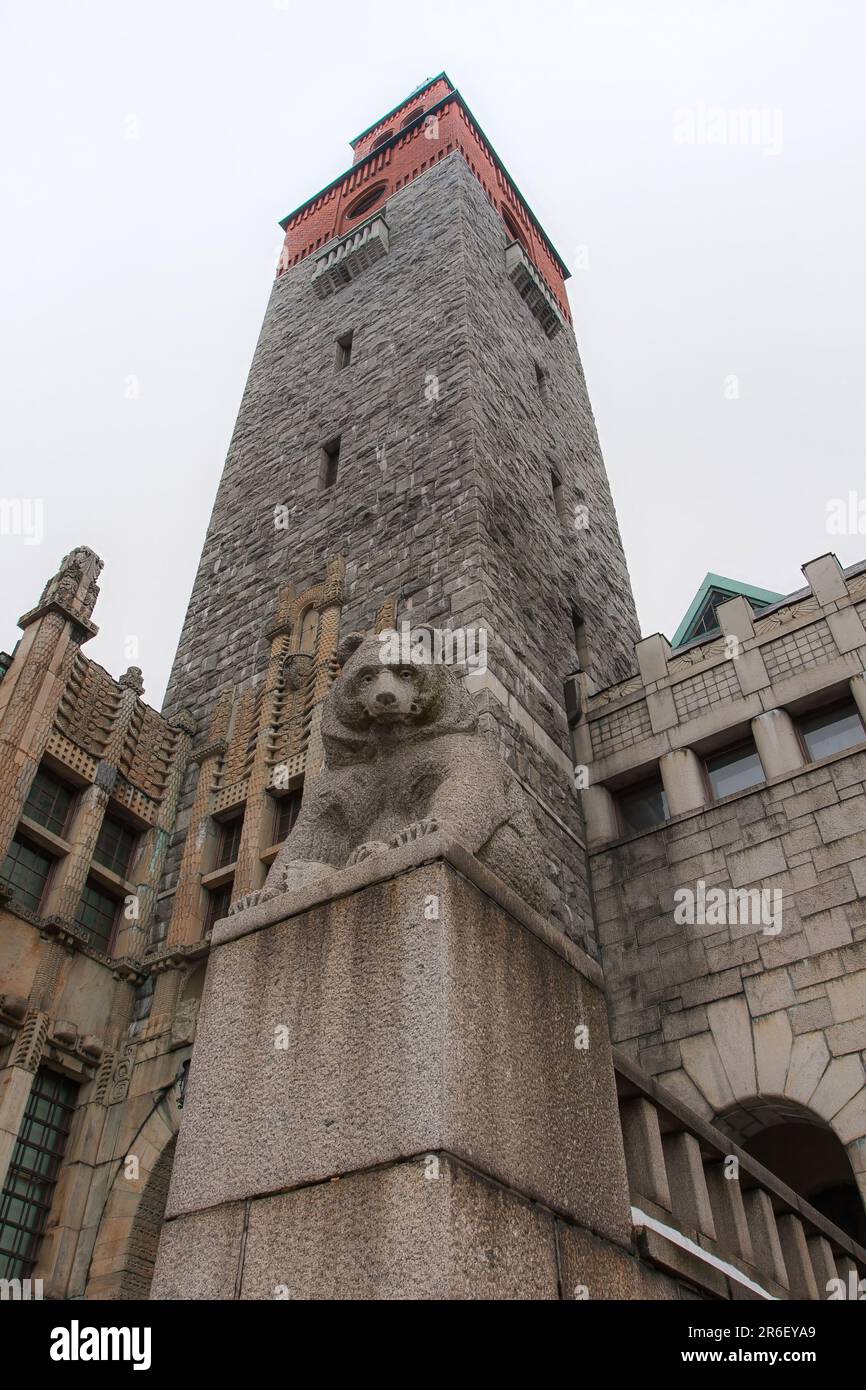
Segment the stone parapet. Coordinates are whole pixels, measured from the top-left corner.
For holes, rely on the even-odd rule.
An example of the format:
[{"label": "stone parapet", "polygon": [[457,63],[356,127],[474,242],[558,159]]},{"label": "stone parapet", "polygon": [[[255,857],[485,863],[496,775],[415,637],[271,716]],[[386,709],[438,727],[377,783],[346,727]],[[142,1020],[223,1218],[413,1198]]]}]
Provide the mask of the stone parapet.
[{"label": "stone parapet", "polygon": [[[153,1296],[273,1298],[284,1284],[292,1297],[557,1297],[557,1225],[582,1232],[611,1258],[630,1259],[631,1227],[605,1008],[596,966],[454,845],[436,844],[412,865],[398,858],[377,869],[370,860],[312,888],[248,910],[217,924]],[[479,1248],[495,1252],[478,1267]]]}]

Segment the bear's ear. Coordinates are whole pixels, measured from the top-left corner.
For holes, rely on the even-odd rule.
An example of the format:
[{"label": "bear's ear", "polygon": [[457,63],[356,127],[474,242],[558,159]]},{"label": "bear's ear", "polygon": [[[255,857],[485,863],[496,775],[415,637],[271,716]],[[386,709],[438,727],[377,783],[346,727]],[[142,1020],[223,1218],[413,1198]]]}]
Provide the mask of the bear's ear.
[{"label": "bear's ear", "polygon": [[337,662],[341,668],[345,665],[351,656],[362,644],[365,639],[363,633],[353,632],[343,637],[338,646],[335,654]]}]

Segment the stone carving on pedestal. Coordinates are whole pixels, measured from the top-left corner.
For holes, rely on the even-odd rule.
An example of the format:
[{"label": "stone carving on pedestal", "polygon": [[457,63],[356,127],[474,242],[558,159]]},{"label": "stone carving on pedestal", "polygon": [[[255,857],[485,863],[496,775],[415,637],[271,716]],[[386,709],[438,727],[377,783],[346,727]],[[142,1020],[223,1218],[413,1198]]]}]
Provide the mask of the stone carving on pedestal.
[{"label": "stone carving on pedestal", "polygon": [[344,640],[336,654],[342,669],[325,702],[322,728],[325,762],[321,775],[307,790],[296,825],[275,859],[263,888],[238,900],[232,913],[301,888],[326,875],[391,852],[434,832],[460,844],[537,910],[545,913],[547,892],[543,854],[535,823],[518,783],[498,753],[478,730],[478,708],[453,667],[434,661],[401,662],[386,634],[365,637],[354,633]]}]

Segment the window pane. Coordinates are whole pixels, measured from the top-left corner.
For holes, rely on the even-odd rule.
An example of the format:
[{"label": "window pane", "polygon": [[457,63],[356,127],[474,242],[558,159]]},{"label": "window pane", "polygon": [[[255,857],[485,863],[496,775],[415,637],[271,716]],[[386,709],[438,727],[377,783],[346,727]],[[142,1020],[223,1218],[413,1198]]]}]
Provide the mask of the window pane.
[{"label": "window pane", "polygon": [[301,808],[302,793],[299,789],[281,798],[277,804],[275,832],[274,843],[280,843],[286,839],[294,826]]},{"label": "window pane", "polygon": [[660,780],[643,784],[620,794],[617,799],[620,814],[624,828],[627,833],[635,833],[662,823],[668,818],[668,811],[666,797]]},{"label": "window pane", "polygon": [[63,834],[73,797],[73,791],[45,769],[40,768],[36,774],[23,809],[25,815],[59,835]]},{"label": "window pane", "polygon": [[764,771],[757,752],[754,748],[741,748],[706,760],[706,766],[714,797],[719,799],[758,784],[765,780]]},{"label": "window pane", "polygon": [[110,944],[118,905],[116,900],[96,887],[93,883],[88,882],[83,890],[75,923],[87,931],[89,943],[97,949],[106,951]]},{"label": "window pane", "polygon": [[243,815],[223,823],[222,822],[216,867],[221,868],[236,862],[240,843],[243,820]]},{"label": "window pane", "polygon": [[811,761],[816,761],[861,743],[866,737],[866,732],[855,705],[851,704],[808,717],[800,723],[800,729]]},{"label": "window pane", "polygon": [[105,816],[93,855],[93,859],[121,877],[125,876],[131,859],[136,836],[132,830],[114,817]]},{"label": "window pane", "polygon": [[215,923],[228,915],[231,900],[232,884],[230,883],[218,889],[208,891],[208,907],[205,928],[206,932],[212,930]]},{"label": "window pane", "polygon": [[[18,1140],[13,1151],[6,1182],[0,1197],[0,1278],[24,1278],[30,1275],[36,1263],[39,1245],[46,1223],[76,1101],[77,1088],[74,1083],[54,1073],[40,1069],[34,1080]],[[44,1146],[38,1149],[24,1143],[26,1137],[32,1138],[36,1114],[46,1115],[50,1123],[45,1128]],[[38,1179],[33,1177],[34,1172],[42,1174]]]},{"label": "window pane", "polygon": [[32,846],[23,838],[16,836],[13,840],[8,854],[0,872],[0,876],[10,887],[14,899],[23,906],[33,911],[38,911],[53,861],[51,857]]}]

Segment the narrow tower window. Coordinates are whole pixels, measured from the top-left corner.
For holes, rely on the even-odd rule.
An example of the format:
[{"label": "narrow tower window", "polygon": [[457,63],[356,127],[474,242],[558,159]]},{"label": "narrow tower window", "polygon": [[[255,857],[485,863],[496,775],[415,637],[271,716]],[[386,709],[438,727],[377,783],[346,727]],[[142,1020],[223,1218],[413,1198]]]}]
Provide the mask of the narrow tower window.
[{"label": "narrow tower window", "polygon": [[564,525],[568,520],[568,510],[564,495],[561,477],[556,467],[551,464],[550,469],[551,490],[557,517]]},{"label": "narrow tower window", "polygon": [[319,477],[319,489],[324,490],[334,485],[337,479],[341,440],[339,436],[323,446],[321,453]]},{"label": "narrow tower window", "polygon": [[535,365],[536,381],[539,394],[542,400],[547,400],[546,374],[543,368],[536,361]]},{"label": "narrow tower window", "polygon": [[341,335],[337,340],[337,348],[336,365],[338,371],[346,369],[350,365],[352,353],[353,332],[349,331]]}]

